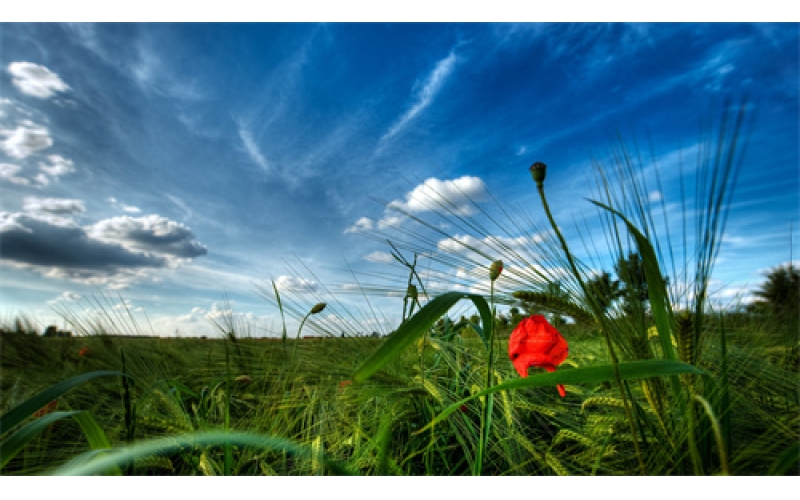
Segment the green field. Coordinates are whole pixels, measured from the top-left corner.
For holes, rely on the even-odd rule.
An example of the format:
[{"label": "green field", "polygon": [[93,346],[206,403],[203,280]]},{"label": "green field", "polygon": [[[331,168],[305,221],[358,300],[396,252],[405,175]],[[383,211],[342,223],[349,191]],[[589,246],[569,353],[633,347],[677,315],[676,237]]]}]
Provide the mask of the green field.
[{"label": "green field", "polygon": [[[128,374],[128,398],[120,374],[100,375],[58,395],[48,414],[27,417],[14,429],[3,428],[4,456],[15,433],[45,418],[62,415],[35,433],[5,463],[2,474],[47,474],[92,450],[134,448],[134,458],[105,472],[144,475],[300,475],[342,473],[373,475],[461,475],[473,473],[486,397],[459,402],[485,388],[487,350],[470,329],[448,339],[435,329],[422,336],[363,383],[349,383],[354,372],[386,341],[372,338],[328,338],[286,341],[248,338],[176,339],[98,335],[50,339],[31,333],[9,331],[2,334],[2,410],[6,421],[10,410],[49,387],[79,375],[110,371]],[[681,375],[684,386],[689,376],[717,411],[711,414],[695,403],[692,444],[670,391],[661,394],[666,408],[656,409],[652,394],[670,384],[670,377],[623,382],[633,410],[636,435],[632,436],[618,388],[613,381],[567,383],[567,397],[560,398],[553,384],[494,392],[491,426],[482,460],[483,475],[590,475],[798,474],[797,347],[778,331],[768,330],[761,320],[741,315],[725,319],[729,366],[725,404],[710,380],[719,381],[723,367],[715,364],[720,343],[710,334],[705,359],[697,363],[709,376]],[[570,356],[557,374],[568,374],[580,368],[609,365],[604,339],[594,328],[569,325],[560,328],[570,342]],[[497,330],[496,382],[519,380],[504,350],[511,325]],[[159,443],[158,438],[185,436],[190,440],[174,448],[145,449],[145,443]],[[429,423],[454,403],[459,407],[431,428]],[[226,446],[219,432],[243,433]],[[192,443],[191,438],[207,434],[210,442]],[[723,328],[717,321],[709,330]]]},{"label": "green field", "polygon": [[[652,216],[655,209],[643,194],[649,192],[628,162],[598,172],[598,209],[608,248],[595,252],[616,257],[614,272],[600,272],[574,255],[552,215],[544,190],[545,165],[537,163],[530,168],[550,230],[545,233],[514,213],[507,227],[548,236],[522,254],[461,213],[451,213],[451,222],[468,225],[492,244],[494,254],[464,263],[440,254],[442,264],[483,270],[482,293],[448,292],[429,295],[417,269],[415,238],[391,244],[394,257],[409,276],[387,289],[362,290],[377,295],[406,290],[396,303],[403,316],[387,337],[367,338],[322,328],[314,317],[326,307],[322,303],[300,307],[292,296],[281,297],[275,284],[263,295],[300,325],[295,332],[273,332],[279,339],[254,338],[230,316],[221,322],[217,338],[161,338],[132,336],[139,331],[105,310],[105,321],[65,314],[76,335],[58,338],[55,328],[43,333],[22,317],[0,325],[0,471],[5,475],[59,474],[190,475],[592,475],[621,476],[798,475],[800,471],[800,311],[798,301],[800,274],[792,263],[774,268],[756,291],[757,301],[744,305],[714,303],[709,285],[721,241],[736,168],[736,139],[743,117],[740,111],[731,137],[721,133],[714,159],[700,159],[695,207],[681,213],[684,238],[690,227],[696,238],[677,244]],[[569,355],[554,373],[540,360],[523,379],[509,360],[508,337],[523,317],[545,314],[569,344]],[[497,313],[497,305],[520,305],[504,316]],[[494,290],[500,275],[510,287]],[[556,385],[565,385],[566,397],[560,397]],[[301,331],[323,337],[302,339]],[[674,257],[683,246],[683,262]]]}]

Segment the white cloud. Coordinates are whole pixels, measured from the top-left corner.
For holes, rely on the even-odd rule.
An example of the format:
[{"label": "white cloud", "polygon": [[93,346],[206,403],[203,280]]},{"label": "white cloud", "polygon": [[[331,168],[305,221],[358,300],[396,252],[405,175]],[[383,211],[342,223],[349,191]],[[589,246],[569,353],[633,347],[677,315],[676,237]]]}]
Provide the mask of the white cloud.
[{"label": "white cloud", "polygon": [[10,156],[16,158],[25,158],[38,151],[49,147],[54,143],[47,128],[26,120],[14,130],[0,130],[0,134],[9,136],[0,144],[0,148]]},{"label": "white cloud", "polygon": [[23,202],[23,209],[27,212],[41,212],[62,215],[76,215],[85,212],[85,207],[82,200],[57,198],[48,198],[26,197]]},{"label": "white cloud", "polygon": [[171,260],[192,258],[206,254],[206,247],[195,240],[192,232],[189,228],[182,224],[157,215],[149,215],[141,217],[120,216],[102,220],[86,228],[87,234],[93,239],[107,243],[116,243],[133,252],[156,253]]},{"label": "white cloud", "polygon": [[393,216],[387,215],[382,218],[378,223],[378,229],[384,229],[397,226],[403,221],[402,217],[398,216]]},{"label": "white cloud", "polygon": [[55,73],[43,66],[28,62],[13,62],[8,65],[8,70],[12,77],[12,83],[23,93],[42,99],[49,98],[59,92],[65,92],[71,88]]},{"label": "white cloud", "polygon": [[85,212],[85,206],[82,200],[73,199],[26,197],[23,201],[23,211],[28,215],[38,220],[43,221],[56,226],[75,226],[73,216],[81,214]]},{"label": "white cloud", "polygon": [[114,197],[110,197],[106,199],[113,207],[121,210],[128,213],[140,213],[141,209],[135,206],[125,204],[120,202]]},{"label": "white cloud", "polygon": [[260,168],[266,172],[271,172],[272,170],[271,166],[267,159],[265,158],[254,139],[250,130],[244,126],[241,122],[237,122],[238,132],[247,153],[251,160],[257,164]]},{"label": "white cloud", "polygon": [[388,206],[412,213],[419,213],[429,211],[442,211],[452,212],[458,215],[468,215],[474,212],[472,202],[484,200],[486,195],[486,186],[480,178],[471,176],[464,176],[454,180],[442,180],[435,178],[429,178],[405,195],[405,201],[394,200]]},{"label": "white cloud", "polygon": [[406,194],[403,200],[395,200],[389,203],[383,217],[376,223],[368,217],[362,217],[344,231],[346,233],[354,233],[373,230],[376,226],[380,230],[398,226],[403,222],[404,217],[396,213],[398,211],[410,214],[416,214],[432,211],[454,214],[460,216],[471,215],[475,210],[473,204],[486,199],[487,189],[485,184],[480,178],[471,176],[463,176],[453,180],[442,180],[435,178],[429,178]]},{"label": "white cloud", "polygon": [[65,279],[89,285],[105,285],[111,289],[121,289],[148,277],[151,271],[161,269],[174,269],[193,258],[206,254],[206,247],[196,241],[194,234],[185,226],[155,215],[141,218],[120,217],[101,221],[93,225],[81,227],[71,218],[85,210],[81,200],[29,197],[24,200],[24,213],[0,213],[0,236],[3,242],[3,251],[0,258],[4,264],[32,270],[48,278]]},{"label": "white cloud", "polygon": [[31,182],[27,179],[16,175],[21,171],[21,167],[17,165],[4,163],[0,163],[0,178],[12,183],[20,185],[27,185]]},{"label": "white cloud", "polygon": [[441,89],[449,76],[453,72],[457,59],[455,53],[451,52],[447,57],[437,62],[436,66],[433,70],[427,77],[419,92],[417,93],[415,102],[390,128],[381,138],[379,142],[382,143],[394,136],[432,103],[436,95]]},{"label": "white cloud", "polygon": [[54,299],[48,301],[49,304],[70,303],[80,301],[83,297],[79,293],[69,291],[65,291],[58,297]]},{"label": "white cloud", "polygon": [[351,226],[345,229],[344,233],[355,233],[363,231],[368,231],[373,229],[374,225],[373,220],[367,217],[361,217]]},{"label": "white cloud", "polygon": [[318,284],[314,281],[292,276],[282,275],[275,280],[276,287],[281,291],[285,291],[298,293],[307,292],[312,292],[318,289]]},{"label": "white cloud", "polygon": [[371,262],[382,263],[391,263],[395,261],[391,254],[384,252],[376,251],[364,256],[364,259]]},{"label": "white cloud", "polygon": [[49,155],[48,159],[50,163],[39,163],[40,170],[51,177],[58,177],[65,174],[74,172],[75,170],[73,161],[58,155]]}]

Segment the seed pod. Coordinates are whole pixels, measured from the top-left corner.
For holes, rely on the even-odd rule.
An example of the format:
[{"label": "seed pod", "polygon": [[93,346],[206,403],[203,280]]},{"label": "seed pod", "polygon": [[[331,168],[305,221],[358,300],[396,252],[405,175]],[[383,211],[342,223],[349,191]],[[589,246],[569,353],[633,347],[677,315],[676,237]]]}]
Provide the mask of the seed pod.
[{"label": "seed pod", "polygon": [[503,262],[500,260],[495,260],[491,265],[489,271],[491,281],[495,281],[499,277],[503,270]]},{"label": "seed pod", "polygon": [[546,175],[546,171],[547,165],[541,162],[535,162],[529,169],[533,179],[537,184],[538,187],[541,187],[545,179]]}]

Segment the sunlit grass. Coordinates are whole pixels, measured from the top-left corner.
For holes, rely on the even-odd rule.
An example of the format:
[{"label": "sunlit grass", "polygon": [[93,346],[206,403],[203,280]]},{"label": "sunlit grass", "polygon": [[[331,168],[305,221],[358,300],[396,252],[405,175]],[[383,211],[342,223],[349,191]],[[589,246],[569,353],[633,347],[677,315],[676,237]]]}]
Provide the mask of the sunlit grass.
[{"label": "sunlit grass", "polygon": [[[552,215],[561,200],[546,198],[546,180],[529,183],[532,193],[539,187],[540,210],[469,201],[469,211],[438,196],[425,216],[391,206],[406,222],[366,235],[384,243],[392,260],[384,274],[351,269],[353,286],[325,285],[304,265],[292,269],[299,280],[320,284],[309,290],[280,290],[273,280],[256,289],[283,318],[274,339],[262,339],[226,302],[215,339],[146,337],[153,330],[107,298],[93,299],[95,315],[83,316],[68,310],[59,311],[76,335],[63,338],[44,338],[31,320],[21,318],[2,325],[0,410],[2,414],[3,474],[78,474],[101,473],[194,475],[634,475],[798,474],[798,339],[768,317],[729,309],[712,300],[709,282],[720,247],[746,134],[746,107],[741,105],[700,148],[693,177],[681,175],[680,210],[668,209],[663,199],[651,201],[648,192],[664,190],[659,169],[618,143],[605,161],[595,160],[596,182],[591,200],[582,200],[589,215],[572,229]],[[546,314],[569,342],[569,356],[555,373],[534,373],[521,379],[507,358],[506,343],[516,321],[495,312],[495,305]],[[619,262],[634,263],[649,286],[602,298],[596,283],[604,271],[622,280]],[[567,386],[564,399],[555,390],[556,383]],[[388,301],[396,308],[387,312],[376,305]],[[287,329],[287,317],[297,322],[297,330]],[[502,273],[489,267],[502,260]],[[564,174],[552,167],[547,178]],[[319,338],[302,339],[306,331]]]}]

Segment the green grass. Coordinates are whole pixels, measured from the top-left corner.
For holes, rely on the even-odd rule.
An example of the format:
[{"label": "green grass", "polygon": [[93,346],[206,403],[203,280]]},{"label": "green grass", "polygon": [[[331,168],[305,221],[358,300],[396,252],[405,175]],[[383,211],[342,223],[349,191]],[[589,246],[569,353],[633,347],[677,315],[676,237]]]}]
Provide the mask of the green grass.
[{"label": "green grass", "polygon": [[[450,341],[434,335],[421,337],[362,383],[344,383],[384,345],[380,339],[346,338],[295,341],[295,358],[287,359],[281,340],[239,339],[241,372],[236,361],[226,359],[227,339],[102,338],[98,337],[36,339],[39,363],[14,363],[32,341],[29,334],[4,333],[2,337],[2,418],[44,390],[58,395],[58,412],[86,412],[103,431],[114,452],[106,455],[77,422],[62,418],[46,422],[29,416],[16,423],[18,428],[40,421],[44,427],[3,466],[2,474],[81,473],[99,470],[85,454],[106,465],[128,466],[131,474],[224,474],[226,461],[224,436],[226,420],[236,439],[230,442],[228,473],[240,475],[261,474],[298,475],[339,473],[421,475],[472,474],[480,432],[486,349],[480,338],[455,336]],[[505,356],[498,356],[492,425],[484,458],[484,475],[573,474],[629,475],[640,472],[618,393],[610,377],[580,377],[581,370],[602,370],[609,362],[602,338],[592,328],[573,326],[562,329],[571,342],[571,356],[559,372],[519,379]],[[732,402],[733,449],[725,450],[731,474],[797,474],[791,451],[797,440],[796,366],[787,365],[772,340],[754,346],[745,332],[758,325],[735,326],[730,339]],[[638,384],[628,385],[643,427],[652,431],[641,444],[649,474],[680,474],[678,456],[659,438],[658,423]],[[133,441],[127,439],[119,350],[124,349],[135,418]],[[567,386],[568,396],[562,400],[553,389],[560,373]],[[165,447],[167,437],[180,437],[184,444]],[[68,382],[75,374],[86,374],[84,382]],[[77,356],[83,346],[91,350],[87,357]],[[4,443],[16,429],[4,429]],[[501,345],[507,337],[508,329],[499,333]],[[769,332],[761,331],[758,338],[769,338]],[[421,366],[418,352],[425,347]],[[706,473],[721,473],[720,466]],[[709,453],[717,456],[714,442]]]},{"label": "green grass", "polygon": [[[680,232],[668,219],[666,207],[650,204],[640,156],[621,147],[613,152],[613,165],[597,164],[597,190],[586,208],[596,208],[601,237],[579,227],[580,246],[566,239],[545,198],[544,165],[532,170],[549,230],[535,224],[528,213],[498,204],[494,214],[475,204],[476,216],[440,201],[448,226],[483,242],[481,248],[464,244],[465,253],[438,252],[437,238],[450,237],[440,222],[404,212],[410,222],[399,233],[370,235],[389,244],[401,276],[387,274],[388,286],[363,282],[354,274],[370,318],[378,318],[368,295],[404,290],[401,321],[387,338],[340,337],[339,324],[311,314],[319,311],[358,322],[335,297],[280,295],[274,283],[259,290],[280,311],[283,327],[274,340],[251,338],[249,326],[229,313],[218,323],[219,338],[147,338],[132,315],[112,309],[110,301],[94,300],[99,313],[90,319],[60,311],[78,337],[44,338],[25,317],[1,326],[0,343],[0,474],[65,474],[188,475],[665,475],[798,475],[800,345],[796,325],[760,311],[740,312],[714,306],[708,290],[737,176],[745,117],[743,102],[735,116],[724,115],[715,140],[709,140],[697,163],[694,195],[683,192]],[[521,379],[505,354],[513,323],[496,316],[496,304],[519,305],[529,314],[547,312],[569,343],[569,358],[553,373],[538,372]],[[605,255],[631,266],[623,293],[601,298],[595,277]],[[435,293],[427,284],[438,276],[417,268],[420,254],[444,268],[453,288]],[[477,282],[461,282],[455,268],[483,270]],[[508,244],[520,234],[542,236],[524,249]],[[303,326],[329,336],[311,340],[299,339]],[[285,329],[287,314],[301,325],[294,336]],[[502,260],[502,275],[490,277],[490,265]],[[564,383],[568,395],[559,398],[555,385]],[[648,285],[636,288],[635,274]]]}]

